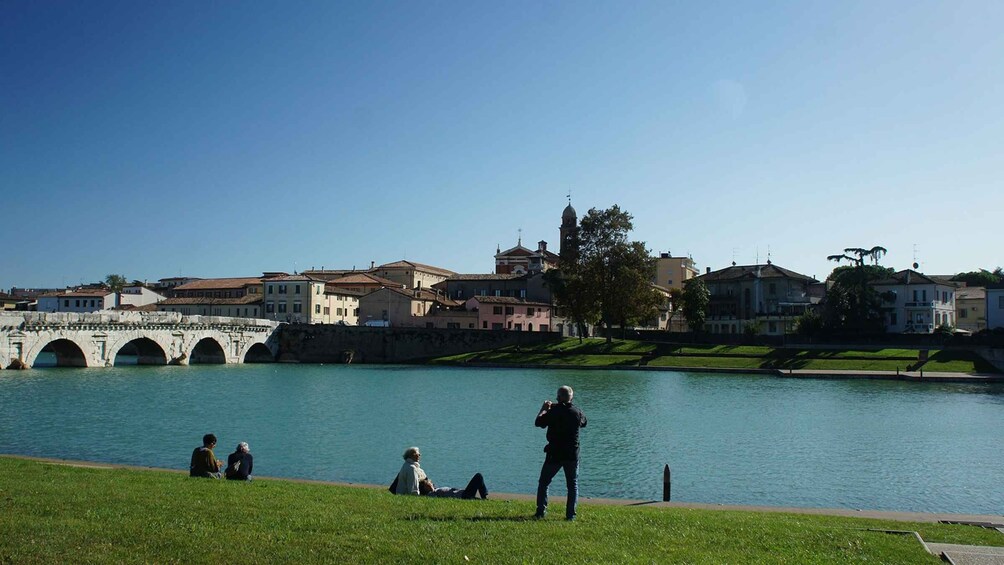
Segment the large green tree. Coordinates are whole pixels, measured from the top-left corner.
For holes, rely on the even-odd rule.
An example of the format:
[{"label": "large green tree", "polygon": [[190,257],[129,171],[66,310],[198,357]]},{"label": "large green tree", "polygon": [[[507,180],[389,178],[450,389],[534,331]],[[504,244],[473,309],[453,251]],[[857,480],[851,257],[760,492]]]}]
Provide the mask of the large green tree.
[{"label": "large green tree", "polygon": [[859,248],[846,248],[843,254],[830,255],[826,259],[838,262],[847,261],[852,265],[835,268],[828,279],[833,283],[827,292],[824,313],[824,323],[830,330],[840,332],[856,332],[875,333],[882,332],[884,328],[882,305],[882,298],[870,283],[889,276],[894,273],[892,269],[880,266],[877,261],[888,252],[884,247],[876,246],[869,249]]},{"label": "large green tree", "polygon": [[665,302],[664,297],[652,287],[651,280],[655,270],[655,261],[642,242],[628,240],[633,228],[632,216],[615,205],[607,210],[591,209],[581,218],[578,233],[578,247],[574,262],[562,263],[560,275],[551,276],[561,280],[552,285],[563,311],[578,324],[602,322],[606,328],[607,341],[611,339],[610,327],[617,324],[623,328],[646,321],[656,315],[658,306]]},{"label": "large green tree", "polygon": [[698,278],[690,279],[685,282],[682,297],[682,302],[683,314],[691,330],[697,332],[703,331],[705,321],[707,316],[710,299],[710,292],[702,279]]},{"label": "large green tree", "polygon": [[116,292],[121,292],[127,283],[127,279],[124,275],[116,274],[110,274],[106,276],[104,283],[113,291]]},{"label": "large green tree", "polygon": [[993,284],[997,284],[1004,280],[1004,273],[1000,266],[992,272],[984,269],[976,271],[965,272],[956,274],[951,280],[958,282],[964,282],[968,286],[985,286]]}]

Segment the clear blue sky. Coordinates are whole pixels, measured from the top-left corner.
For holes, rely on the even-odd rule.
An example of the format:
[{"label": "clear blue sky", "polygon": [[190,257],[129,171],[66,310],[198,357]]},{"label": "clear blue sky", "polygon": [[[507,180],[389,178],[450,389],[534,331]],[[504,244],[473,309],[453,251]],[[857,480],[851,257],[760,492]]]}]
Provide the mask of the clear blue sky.
[{"label": "clear blue sky", "polygon": [[923,272],[938,274],[1001,265],[1004,145],[1004,2],[569,2],[21,2],[0,3],[0,236],[5,247],[0,286],[56,286],[100,279],[113,272],[140,279],[253,275],[265,270],[361,267],[405,258],[465,272],[491,272],[496,245],[545,239],[553,245],[568,189],[578,212],[619,204],[635,216],[635,235],[653,250],[692,255],[701,269],[765,259],[822,278],[834,265],[824,258],[847,247],[887,246],[886,265],[907,268],[916,244]]}]

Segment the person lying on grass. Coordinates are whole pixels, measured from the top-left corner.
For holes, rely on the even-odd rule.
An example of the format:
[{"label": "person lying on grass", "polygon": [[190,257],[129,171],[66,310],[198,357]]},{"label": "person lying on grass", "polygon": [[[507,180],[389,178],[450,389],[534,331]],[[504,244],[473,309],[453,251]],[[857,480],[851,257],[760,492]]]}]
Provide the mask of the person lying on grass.
[{"label": "person lying on grass", "polygon": [[396,485],[393,491],[397,494],[424,495],[438,497],[446,497],[466,499],[474,499],[478,494],[483,499],[487,498],[488,492],[482,474],[477,472],[464,489],[445,487],[436,488],[419,464],[421,454],[418,447],[410,447],[403,453],[404,463],[395,481]]}]

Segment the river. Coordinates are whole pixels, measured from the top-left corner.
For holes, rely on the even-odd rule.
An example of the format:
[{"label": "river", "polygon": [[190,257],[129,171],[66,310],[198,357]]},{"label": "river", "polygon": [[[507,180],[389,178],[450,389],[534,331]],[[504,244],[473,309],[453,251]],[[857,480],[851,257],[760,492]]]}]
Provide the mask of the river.
[{"label": "river", "polygon": [[[674,500],[710,503],[978,513],[1004,512],[1004,385],[929,384],[860,380],[799,380],[757,375],[719,375],[676,372],[532,370],[386,366],[269,364],[249,365],[0,371],[0,452],[184,469],[204,433],[213,432],[221,439],[216,453],[223,460],[238,441],[249,441],[258,475],[386,484],[396,475],[404,448],[415,444],[423,450],[423,466],[438,485],[463,486],[474,472],[482,471],[491,491],[533,493],[543,455],[544,431],[532,425],[537,409],[561,384],[570,384],[590,423],[582,432],[581,497],[660,499],[663,464],[672,466]],[[564,490],[560,475],[551,489]]]}]

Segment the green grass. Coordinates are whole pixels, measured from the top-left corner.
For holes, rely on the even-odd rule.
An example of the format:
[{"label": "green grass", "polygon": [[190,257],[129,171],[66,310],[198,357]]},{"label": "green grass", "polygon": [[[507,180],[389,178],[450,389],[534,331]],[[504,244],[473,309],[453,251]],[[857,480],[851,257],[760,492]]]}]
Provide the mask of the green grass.
[{"label": "green grass", "polygon": [[382,490],[262,480],[248,483],[195,479],[169,472],[86,469],[0,457],[0,563],[74,563],[340,562],[363,563],[656,562],[718,563],[939,563],[913,537],[865,531],[869,528],[919,531],[927,541],[990,545],[1004,545],[1004,537],[994,531],[971,527],[807,515],[591,505],[581,504],[579,520],[571,524],[557,518],[535,521],[528,518],[534,509],[530,501],[462,501],[393,496]]},{"label": "green grass", "polygon": [[[817,349],[806,350],[760,346],[712,345],[683,345],[622,340],[613,340],[609,345],[603,338],[591,338],[580,341],[576,338],[566,338],[560,342],[517,348],[507,347],[496,350],[443,357],[430,361],[437,364],[487,363],[510,364],[599,366],[620,367],[644,365],[657,367],[704,368],[838,370],[843,371],[905,371],[919,362],[919,350],[888,348],[879,350]],[[970,373],[976,372],[991,373],[1000,372],[973,352],[949,350],[928,350],[929,359],[923,368],[927,371]]]}]

